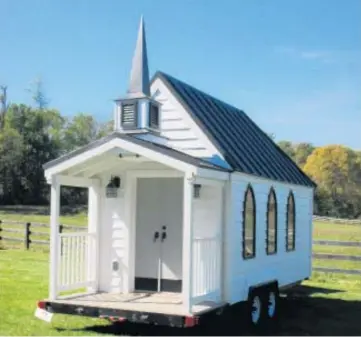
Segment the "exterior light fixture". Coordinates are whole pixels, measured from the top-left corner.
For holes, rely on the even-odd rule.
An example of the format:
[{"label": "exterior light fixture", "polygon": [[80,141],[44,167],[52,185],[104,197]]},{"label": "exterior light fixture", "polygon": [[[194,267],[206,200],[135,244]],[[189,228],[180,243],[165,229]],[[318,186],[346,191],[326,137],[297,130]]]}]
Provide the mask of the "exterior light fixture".
[{"label": "exterior light fixture", "polygon": [[116,198],[118,194],[118,190],[120,187],[121,181],[120,177],[116,176],[112,176],[110,179],[110,180],[106,187],[106,197],[109,198]]}]

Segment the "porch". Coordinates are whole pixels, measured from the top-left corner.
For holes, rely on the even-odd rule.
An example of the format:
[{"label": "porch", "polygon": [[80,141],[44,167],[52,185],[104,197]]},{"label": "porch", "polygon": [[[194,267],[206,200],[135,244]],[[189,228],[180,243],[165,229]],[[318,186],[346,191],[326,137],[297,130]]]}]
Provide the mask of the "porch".
[{"label": "porch", "polygon": [[[49,302],[58,303],[157,312],[171,312],[175,315],[192,314],[209,310],[222,304],[222,228],[225,173],[211,170],[194,170],[183,162],[174,163],[170,160],[155,159],[152,152],[145,155],[143,149],[130,151],[124,144],[121,148],[111,149],[81,162],[63,167],[63,169],[48,175],[48,179],[51,184],[51,241]],[[75,186],[88,188],[88,226],[86,232],[68,233],[59,233],[60,186]],[[64,292],[82,291],[75,294],[64,296]],[[119,184],[114,182],[114,177],[119,178]]]},{"label": "porch", "polygon": [[[169,315],[184,316],[189,314],[183,305],[182,295],[178,293],[172,293],[162,292],[158,293],[140,292],[135,292],[127,294],[104,293],[100,292],[99,293],[68,296],[64,296],[52,301],[52,303],[69,305],[79,307],[87,307],[117,310],[123,310],[133,312],[151,313]],[[208,301],[204,301],[192,306],[191,313],[193,315],[199,315],[218,308],[225,304],[221,302]]]}]

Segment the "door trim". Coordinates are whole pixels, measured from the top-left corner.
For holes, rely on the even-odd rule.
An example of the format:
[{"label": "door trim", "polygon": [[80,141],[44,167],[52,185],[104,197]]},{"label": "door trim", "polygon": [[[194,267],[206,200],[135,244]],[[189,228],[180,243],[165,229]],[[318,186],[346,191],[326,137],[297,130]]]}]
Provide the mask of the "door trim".
[{"label": "door trim", "polygon": [[[183,172],[167,169],[162,169],[158,170],[145,170],[125,171],[125,192],[124,196],[125,208],[125,220],[128,225],[129,223],[128,245],[129,254],[128,257],[128,273],[124,273],[124,279],[128,281],[124,286],[124,292],[128,293],[135,291],[135,281],[136,239],[135,237],[136,229],[137,194],[137,178],[184,178],[185,176]],[[180,284],[182,289],[182,280]]]}]

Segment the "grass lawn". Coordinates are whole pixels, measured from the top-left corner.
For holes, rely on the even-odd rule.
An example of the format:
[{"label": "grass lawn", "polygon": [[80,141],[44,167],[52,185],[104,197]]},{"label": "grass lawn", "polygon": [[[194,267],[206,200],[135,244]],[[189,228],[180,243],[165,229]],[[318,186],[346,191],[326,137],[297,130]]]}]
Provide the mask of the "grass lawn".
[{"label": "grass lawn", "polygon": [[[9,220],[18,221],[26,223],[26,222],[49,223],[50,219],[49,215],[41,215],[27,214],[11,213],[7,213],[3,211],[0,211],[0,220]],[[76,215],[68,216],[60,216],[60,223],[70,225],[77,225],[82,226],[87,224],[87,214],[83,213],[79,213]]]},{"label": "grass lawn", "polygon": [[1,315],[0,322],[0,335],[34,335],[86,335],[96,335],[97,333],[90,331],[74,331],[74,329],[84,329],[85,326],[100,325],[107,324],[104,320],[91,319],[85,318],[60,315],[54,315],[54,321],[50,324],[43,322],[34,317],[37,300],[43,299],[47,297],[48,289],[48,273],[49,269],[48,258],[48,254],[42,252],[32,251],[27,252],[15,250],[0,250],[0,311]]},{"label": "grass lawn", "polygon": [[[46,336],[69,335],[108,335],[112,334],[141,335],[164,335],[197,334],[194,330],[183,331],[176,329],[156,327],[150,327],[145,325],[125,324],[116,329],[104,320],[61,315],[55,314],[51,324],[38,320],[34,315],[37,300],[47,298],[49,269],[48,258],[48,253],[41,247],[34,246],[29,252],[21,249],[12,249],[0,250],[0,335],[37,335]],[[283,317],[279,334],[284,335],[361,335],[360,315],[361,311],[361,276],[318,273],[314,273],[309,281],[306,281],[289,296],[281,301]],[[335,233],[341,234],[334,239],[343,240],[346,236],[348,240],[361,241],[361,227],[330,224],[315,224],[315,237],[326,240],[334,237]],[[314,246],[314,251],[332,253],[361,255],[361,249],[357,248]],[[214,335],[234,334],[238,335],[249,334],[241,324],[222,326],[222,330],[210,330],[209,334]],[[361,269],[361,263],[353,262],[314,260],[314,265],[344,268]],[[50,219],[46,216],[31,216],[0,214],[0,219],[27,221],[46,222]],[[61,217],[64,224],[82,225],[86,224],[86,215]],[[203,330],[201,334],[208,334]]]}]

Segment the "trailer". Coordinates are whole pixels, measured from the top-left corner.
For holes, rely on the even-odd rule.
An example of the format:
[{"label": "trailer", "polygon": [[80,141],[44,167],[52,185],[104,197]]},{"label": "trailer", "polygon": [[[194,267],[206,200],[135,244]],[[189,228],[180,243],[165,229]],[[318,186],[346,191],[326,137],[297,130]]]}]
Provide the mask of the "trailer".
[{"label": "trailer", "polygon": [[[158,72],[149,80],[144,23],[142,18],[132,66],[130,84],[126,96],[115,100],[114,117],[114,130],[111,134],[49,162],[44,165],[45,176],[51,188],[50,284],[48,298],[38,301],[37,317],[50,321],[53,312],[163,325],[190,327],[215,316],[223,315],[242,306],[246,310],[237,317],[248,320],[255,327],[278,320],[279,312],[279,291],[309,277],[311,273],[313,195],[316,185],[244,112],[165,73]],[[88,226],[86,231],[59,233],[60,193],[61,185],[88,188]]]}]

